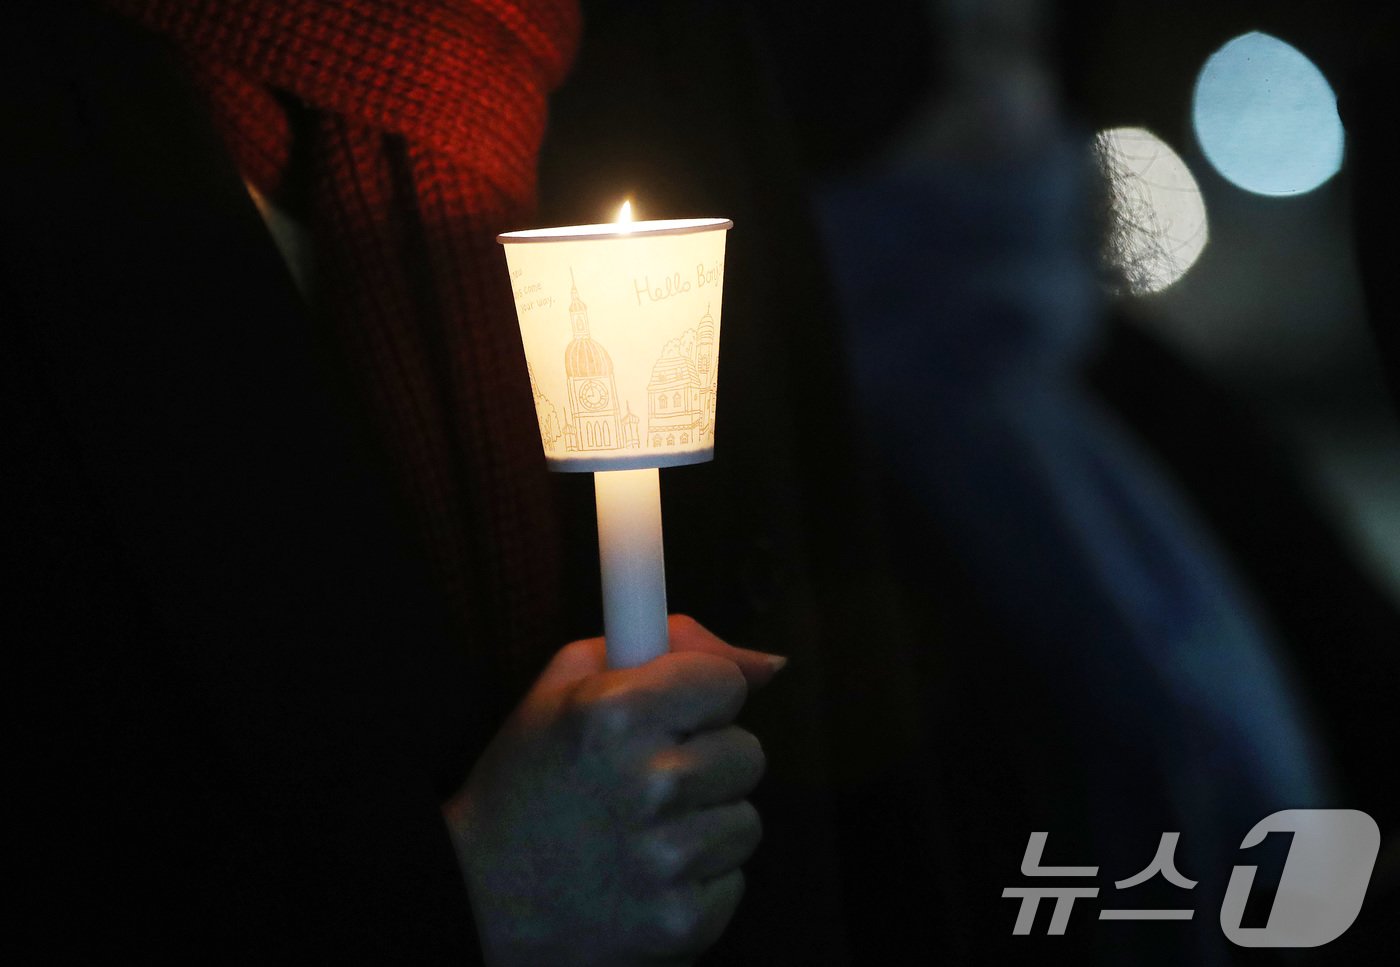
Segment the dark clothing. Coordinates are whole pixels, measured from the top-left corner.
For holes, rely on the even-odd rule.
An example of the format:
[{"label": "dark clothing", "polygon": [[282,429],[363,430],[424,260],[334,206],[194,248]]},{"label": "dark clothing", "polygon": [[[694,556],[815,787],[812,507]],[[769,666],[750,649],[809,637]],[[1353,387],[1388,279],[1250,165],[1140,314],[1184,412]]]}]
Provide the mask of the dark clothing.
[{"label": "dark clothing", "polygon": [[471,962],[478,957],[466,896],[438,809],[490,732],[477,720],[484,686],[450,635],[451,623],[386,474],[384,453],[358,429],[365,424],[336,353],[301,302],[254,206],[184,79],[160,44],[100,13],[21,6],[4,11],[5,129],[16,136],[3,156],[7,203],[0,266],[8,481],[12,487],[5,546],[16,559],[0,636],[21,660],[21,753],[17,783],[34,811],[20,827],[35,865],[20,870],[20,930],[33,951],[167,954],[188,962],[374,959]]},{"label": "dark clothing", "polygon": [[577,41],[579,11],[575,0],[439,0],[405,5],[397,0],[236,0],[100,0],[167,41],[204,95],[211,120],[248,183],[291,215],[307,239],[313,307],[321,314],[383,444],[468,648],[493,656],[527,680],[557,644],[551,603],[557,596],[558,560],[549,478],[538,441],[512,294],[497,233],[531,224],[538,148],[545,128],[547,97],[566,73]]}]

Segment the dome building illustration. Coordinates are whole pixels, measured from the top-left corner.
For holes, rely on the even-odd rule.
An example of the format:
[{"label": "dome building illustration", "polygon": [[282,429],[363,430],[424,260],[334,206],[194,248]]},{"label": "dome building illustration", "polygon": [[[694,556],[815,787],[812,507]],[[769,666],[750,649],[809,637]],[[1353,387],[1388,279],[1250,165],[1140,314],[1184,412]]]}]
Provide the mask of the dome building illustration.
[{"label": "dome building illustration", "polygon": [[637,418],[628,412],[629,419],[620,417],[612,359],[602,345],[590,336],[587,305],[582,301],[571,273],[571,299],[569,311],[573,337],[565,350],[565,370],[567,387],[565,441],[566,449],[573,451],[611,450],[638,445]]},{"label": "dome building illustration", "polygon": [[680,339],[668,341],[653,369],[647,389],[648,401],[647,444],[653,447],[686,445],[707,440],[713,431],[715,400],[714,321],[708,309],[695,329],[687,330]]}]

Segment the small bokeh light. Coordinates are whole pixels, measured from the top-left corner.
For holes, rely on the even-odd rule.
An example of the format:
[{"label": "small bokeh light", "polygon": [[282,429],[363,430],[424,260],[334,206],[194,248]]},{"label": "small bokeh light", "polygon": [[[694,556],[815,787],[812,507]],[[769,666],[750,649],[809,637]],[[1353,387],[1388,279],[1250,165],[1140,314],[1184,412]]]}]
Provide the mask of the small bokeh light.
[{"label": "small bokeh light", "polygon": [[1344,133],[1337,109],[1335,93],[1320,70],[1300,51],[1276,37],[1253,31],[1227,42],[1204,63],[1195,85],[1192,114],[1196,135],[1205,156],[1223,177],[1244,190],[1267,196],[1285,196],[1310,192],[1338,172],[1343,158]]},{"label": "small bokeh light", "polygon": [[1127,127],[1105,130],[1097,135],[1095,148],[1110,189],[1109,227],[1106,253],[1124,287],[1134,295],[1163,291],[1181,278],[1197,260],[1209,240],[1206,212],[1200,189],[1185,162],[1160,138],[1143,128]]}]

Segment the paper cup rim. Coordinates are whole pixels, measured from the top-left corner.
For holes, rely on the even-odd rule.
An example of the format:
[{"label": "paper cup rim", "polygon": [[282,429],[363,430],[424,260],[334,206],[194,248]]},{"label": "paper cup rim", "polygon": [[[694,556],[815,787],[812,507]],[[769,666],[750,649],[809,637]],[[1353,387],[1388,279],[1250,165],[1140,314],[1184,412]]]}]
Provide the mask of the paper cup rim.
[{"label": "paper cup rim", "polygon": [[713,461],[714,449],[712,444],[700,449],[676,452],[646,453],[632,455],[610,456],[605,455],[553,456],[546,454],[548,469],[553,472],[598,472],[643,469],[663,469],[700,464]]},{"label": "paper cup rim", "polygon": [[498,234],[497,241],[501,244],[561,242],[601,239],[626,239],[632,237],[652,237],[688,234],[719,230],[727,231],[733,227],[732,220],[725,218],[691,218],[642,221],[627,223],[625,229],[618,223],[569,226],[515,231]]}]

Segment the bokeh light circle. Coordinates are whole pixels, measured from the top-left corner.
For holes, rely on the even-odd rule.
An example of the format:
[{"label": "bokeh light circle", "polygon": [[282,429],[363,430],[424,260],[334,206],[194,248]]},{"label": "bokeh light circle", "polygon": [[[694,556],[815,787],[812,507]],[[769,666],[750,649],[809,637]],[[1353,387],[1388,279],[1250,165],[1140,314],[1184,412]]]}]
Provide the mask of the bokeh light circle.
[{"label": "bokeh light circle", "polygon": [[1192,113],[1195,131],[1203,153],[1220,174],[1238,187],[1261,195],[1282,196],[1310,192],[1333,176],[1342,164],[1344,136],[1333,90],[1319,69],[1300,51],[1276,37],[1253,31],[1227,42],[1206,61],[1198,76],[1194,90]]},{"label": "bokeh light circle", "polygon": [[1095,148],[1110,188],[1110,204],[1107,255],[1129,291],[1138,294],[1162,291],[1180,279],[1199,258],[1208,240],[1207,214],[1199,187],[1188,166],[1173,149],[1153,133],[1143,128],[1127,127],[1106,130],[1097,134]]}]

